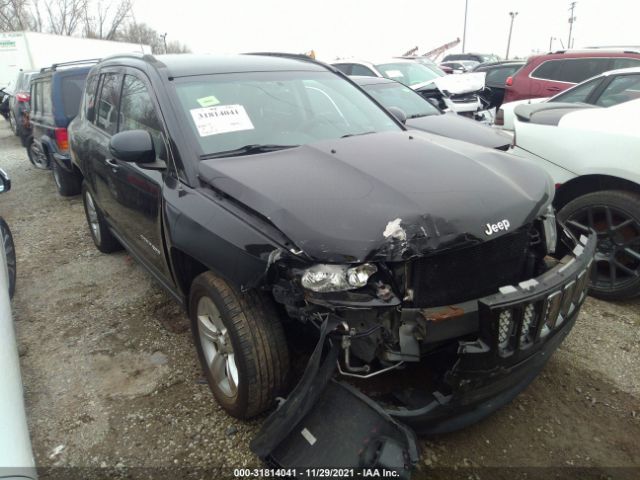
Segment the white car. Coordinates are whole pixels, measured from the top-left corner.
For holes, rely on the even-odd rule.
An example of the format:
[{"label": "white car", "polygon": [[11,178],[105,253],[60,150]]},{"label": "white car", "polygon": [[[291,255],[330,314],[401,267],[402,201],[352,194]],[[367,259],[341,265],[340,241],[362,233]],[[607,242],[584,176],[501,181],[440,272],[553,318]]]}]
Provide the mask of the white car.
[{"label": "white car", "polygon": [[471,73],[463,75],[444,75],[418,61],[408,59],[392,58],[386,60],[374,61],[367,61],[352,59],[340,60],[332,63],[332,66],[349,76],[385,77],[399,82],[411,88],[426,98],[435,98],[442,101],[441,108],[470,116],[482,114],[484,106],[476,92],[483,90],[485,86],[485,73]]},{"label": "white car", "polygon": [[628,101],[640,98],[640,67],[634,67],[609,71],[596,76],[581,83],[550,98],[537,98],[506,103],[501,106],[497,113],[494,126],[511,132],[514,128],[515,108],[523,104],[533,104],[545,102],[585,103],[607,108]]},{"label": "white car", "polygon": [[[37,478],[34,460],[25,413],[20,366],[10,302],[10,297],[15,287],[15,250],[11,233],[5,221],[0,216],[0,232],[2,241],[0,243],[0,478],[12,480],[33,480]],[[5,172],[0,169],[0,193],[10,189],[10,181]]]},{"label": "white car", "polygon": [[593,229],[597,230],[599,239],[595,265],[592,270],[591,293],[603,299],[624,299],[640,294],[640,126],[640,98],[607,108],[600,108],[585,104],[547,103],[532,105],[521,105],[515,109],[515,136],[513,154],[531,159],[546,169],[552,176],[556,185],[554,205],[559,212],[558,216],[575,234]]}]

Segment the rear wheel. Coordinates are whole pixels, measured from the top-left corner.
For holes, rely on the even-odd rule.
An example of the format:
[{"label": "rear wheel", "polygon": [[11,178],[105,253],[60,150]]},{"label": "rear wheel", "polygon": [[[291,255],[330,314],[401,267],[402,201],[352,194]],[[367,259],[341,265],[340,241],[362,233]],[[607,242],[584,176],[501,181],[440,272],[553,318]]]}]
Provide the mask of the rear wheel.
[{"label": "rear wheel", "polygon": [[122,247],[118,241],[113,235],[109,229],[107,224],[92,195],[85,181],[82,184],[82,193],[85,212],[91,235],[94,242],[99,251],[106,253],[110,253],[122,249]]},{"label": "rear wheel", "polygon": [[204,272],[193,281],[190,292],[189,311],[195,343],[199,359],[211,390],[218,403],[231,415],[238,418],[248,418],[263,412],[274,403],[276,396],[281,395],[285,387],[289,368],[289,358],[284,332],[270,299],[258,292],[238,292],[211,272]]},{"label": "rear wheel", "polygon": [[10,128],[14,135],[18,136],[17,122],[16,121],[15,115],[12,111],[9,115]]},{"label": "rear wheel", "polygon": [[573,200],[560,210],[558,216],[574,234],[585,234],[591,229],[596,230],[598,237],[597,248],[590,286],[590,293],[594,296],[608,300],[628,299],[640,294],[640,195],[622,191],[603,191],[584,195]]},{"label": "rear wheel", "polygon": [[30,161],[36,168],[43,169],[49,169],[49,161],[46,155],[37,145],[32,136],[26,140],[26,147],[28,156]]},{"label": "rear wheel", "polygon": [[69,172],[62,167],[54,160],[51,161],[51,166],[54,179],[58,192],[62,196],[73,196],[79,194],[81,190],[82,177],[75,171]]}]

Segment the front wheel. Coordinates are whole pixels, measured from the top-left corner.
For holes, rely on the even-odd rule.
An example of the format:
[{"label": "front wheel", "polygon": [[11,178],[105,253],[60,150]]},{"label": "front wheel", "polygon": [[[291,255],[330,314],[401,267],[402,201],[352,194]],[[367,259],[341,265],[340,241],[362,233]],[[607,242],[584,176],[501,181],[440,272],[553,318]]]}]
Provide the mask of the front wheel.
[{"label": "front wheel", "polygon": [[210,388],[218,403],[231,415],[238,418],[250,418],[264,411],[274,403],[276,396],[281,395],[285,387],[289,369],[289,358],[284,332],[270,299],[258,292],[238,292],[210,271],[197,276],[192,284],[189,299],[189,311],[194,339],[199,359]]},{"label": "front wheel", "polygon": [[623,191],[602,191],[584,195],[573,200],[563,207],[557,215],[574,234],[586,234],[591,228],[597,232],[598,242],[590,285],[590,292],[593,296],[607,300],[619,300],[631,298],[640,294],[640,195]]}]

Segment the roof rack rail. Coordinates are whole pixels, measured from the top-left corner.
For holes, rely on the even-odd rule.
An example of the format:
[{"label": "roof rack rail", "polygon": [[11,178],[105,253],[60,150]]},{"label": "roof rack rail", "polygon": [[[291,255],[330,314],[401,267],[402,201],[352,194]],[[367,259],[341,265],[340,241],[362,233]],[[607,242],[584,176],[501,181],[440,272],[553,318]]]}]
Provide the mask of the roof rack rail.
[{"label": "roof rack rail", "polygon": [[269,56],[287,58],[304,61],[318,65],[323,67],[333,72],[342,74],[342,72],[334,67],[333,65],[320,61],[309,56],[305,54],[301,54],[281,52],[246,52],[242,55]]},{"label": "roof rack rail", "polygon": [[66,62],[54,63],[49,67],[45,67],[40,70],[41,74],[48,71],[56,71],[60,67],[72,66],[77,65],[98,63],[102,59],[97,58],[93,59],[79,60]]}]

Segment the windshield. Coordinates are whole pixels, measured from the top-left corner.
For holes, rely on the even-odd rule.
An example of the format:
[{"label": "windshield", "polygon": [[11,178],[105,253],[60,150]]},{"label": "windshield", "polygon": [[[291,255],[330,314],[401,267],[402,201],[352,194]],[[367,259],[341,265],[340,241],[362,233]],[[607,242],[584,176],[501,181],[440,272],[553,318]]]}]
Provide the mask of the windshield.
[{"label": "windshield", "polygon": [[402,129],[391,118],[362,92],[350,83],[330,72],[253,72],[179,78],[174,82],[180,105],[186,115],[189,126],[199,144],[203,155],[212,155],[251,146],[247,153],[260,152],[255,146],[265,145],[272,149],[276,147],[298,146],[323,140],[338,139],[347,136]]},{"label": "windshield", "polygon": [[431,81],[440,76],[424,65],[416,62],[400,62],[396,63],[389,63],[376,65],[376,68],[386,77],[400,82],[406,85],[411,86]]},{"label": "windshield", "polygon": [[440,114],[440,111],[437,109],[421,96],[409,88],[399,83],[387,83],[383,84],[377,84],[367,85],[363,87],[367,92],[386,108],[393,107],[401,109],[406,115],[408,119]]}]

